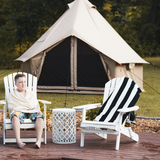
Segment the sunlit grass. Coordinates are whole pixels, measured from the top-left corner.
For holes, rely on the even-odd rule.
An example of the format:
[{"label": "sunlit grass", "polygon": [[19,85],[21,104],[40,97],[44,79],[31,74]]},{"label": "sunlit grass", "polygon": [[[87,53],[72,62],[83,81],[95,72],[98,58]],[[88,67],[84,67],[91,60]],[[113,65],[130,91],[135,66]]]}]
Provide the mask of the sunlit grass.
[{"label": "sunlit grass", "polygon": [[[48,109],[53,108],[63,108],[66,101],[66,106],[67,108],[71,108],[75,106],[86,104],[98,102],[101,102],[103,96],[101,95],[91,95],[69,94],[65,94],[47,93],[38,93],[37,95],[38,99],[51,101],[53,103],[50,105],[48,105]],[[4,77],[9,74],[13,72],[17,72],[18,70],[11,71],[5,70],[0,70],[0,75],[1,75],[2,72],[3,74],[4,75],[0,76],[0,99],[1,100],[5,99],[4,86],[3,77]],[[2,105],[1,104],[0,109],[2,109]]]},{"label": "sunlit grass", "polygon": [[155,68],[153,65],[150,65],[144,64],[144,70],[143,74],[144,78],[144,83],[143,83],[145,91],[146,92],[141,93],[141,95],[137,104],[141,108],[137,111],[137,115],[152,117],[160,117],[160,57],[155,57],[153,58],[145,58],[146,61],[151,62],[155,64]]}]

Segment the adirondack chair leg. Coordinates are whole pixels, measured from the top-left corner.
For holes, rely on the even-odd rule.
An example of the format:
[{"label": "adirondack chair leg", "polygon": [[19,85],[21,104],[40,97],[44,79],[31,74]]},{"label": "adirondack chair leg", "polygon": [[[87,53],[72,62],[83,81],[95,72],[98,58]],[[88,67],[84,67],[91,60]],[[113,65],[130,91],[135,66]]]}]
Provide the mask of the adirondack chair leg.
[{"label": "adirondack chair leg", "polygon": [[132,130],[130,126],[128,129],[129,130],[130,138],[136,141],[137,143],[139,141],[139,137],[136,133],[135,134]]},{"label": "adirondack chair leg", "polygon": [[47,142],[46,136],[47,137],[46,133],[47,135],[46,130],[46,104],[44,102],[44,116],[45,120],[44,125],[45,125],[44,130],[44,144],[48,143]]},{"label": "adirondack chair leg", "polygon": [[7,130],[3,129],[3,145],[5,145],[5,141],[6,131]]},{"label": "adirondack chair leg", "polygon": [[120,139],[121,133],[120,130],[117,136],[116,143],[116,145],[115,150],[119,150],[120,143]]},{"label": "adirondack chair leg", "polygon": [[83,147],[84,145],[84,139],[85,133],[81,131],[81,138],[80,147]]},{"label": "adirondack chair leg", "polygon": [[121,129],[121,133],[128,137],[137,142],[139,141],[139,137],[137,133],[136,135],[136,133],[132,131],[131,127],[122,127]]},{"label": "adirondack chair leg", "polygon": [[44,144],[48,143],[47,142],[46,135],[46,127],[45,125],[45,129],[44,133],[45,131],[44,136]]},{"label": "adirondack chair leg", "polygon": [[5,125],[6,127],[5,123],[6,111],[6,105],[3,105],[3,145],[5,145],[6,131],[5,127],[6,129]]}]

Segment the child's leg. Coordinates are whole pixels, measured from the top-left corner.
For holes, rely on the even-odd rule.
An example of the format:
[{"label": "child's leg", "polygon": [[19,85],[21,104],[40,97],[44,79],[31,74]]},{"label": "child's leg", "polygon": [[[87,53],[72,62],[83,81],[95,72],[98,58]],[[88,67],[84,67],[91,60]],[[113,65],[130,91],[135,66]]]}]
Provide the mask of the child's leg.
[{"label": "child's leg", "polygon": [[12,119],[12,125],[16,140],[17,144],[19,148],[23,148],[25,144],[26,143],[22,143],[20,137],[20,122],[18,117],[14,115]]},{"label": "child's leg", "polygon": [[41,139],[43,130],[44,122],[42,118],[37,118],[35,124],[36,131],[37,139],[36,145],[39,149],[41,145]]}]

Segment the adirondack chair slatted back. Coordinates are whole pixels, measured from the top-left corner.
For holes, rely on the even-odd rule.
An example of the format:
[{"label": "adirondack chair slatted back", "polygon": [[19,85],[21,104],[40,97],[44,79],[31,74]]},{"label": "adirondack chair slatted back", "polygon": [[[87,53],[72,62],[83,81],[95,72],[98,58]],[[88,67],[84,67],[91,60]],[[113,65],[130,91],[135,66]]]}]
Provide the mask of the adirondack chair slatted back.
[{"label": "adirondack chair slatted back", "polygon": [[104,92],[103,103],[105,102],[110,95],[114,90],[115,88],[118,84],[122,77],[117,77],[119,78],[115,78],[111,80],[105,84],[105,88]]},{"label": "adirondack chair slatted back", "polygon": [[[125,77],[121,77],[119,78],[115,78],[112,80],[106,83],[105,88],[104,96],[103,100],[103,104],[96,118],[94,119],[97,121],[111,122],[118,123],[120,118],[120,112],[117,111],[118,109],[123,108],[127,108],[135,105],[139,97],[139,94],[141,91],[137,85],[130,79]],[[127,113],[123,118],[123,125],[125,124]],[[111,95],[109,99],[107,98]],[[111,94],[112,93],[113,93],[112,96]]]},{"label": "adirondack chair slatted back", "polygon": [[[5,94],[5,99],[7,103],[8,101],[8,97],[9,93],[17,89],[16,84],[15,86],[15,81],[14,79],[16,75],[17,75],[17,73],[12,73],[14,74],[11,74],[5,77],[4,78]],[[28,73],[28,74],[24,72],[23,73],[26,77],[27,89],[34,92],[34,95],[35,93],[37,98],[37,77],[34,76]],[[7,104],[4,111],[5,111],[6,114],[7,110]],[[18,72],[19,75],[20,74],[22,74],[22,72]]]}]

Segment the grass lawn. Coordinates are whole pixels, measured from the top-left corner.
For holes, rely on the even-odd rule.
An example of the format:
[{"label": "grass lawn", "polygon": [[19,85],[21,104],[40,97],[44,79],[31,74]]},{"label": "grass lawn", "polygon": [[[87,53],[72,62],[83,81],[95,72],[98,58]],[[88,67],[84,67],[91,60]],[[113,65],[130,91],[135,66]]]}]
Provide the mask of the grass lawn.
[{"label": "grass lawn", "polygon": [[[146,58],[144,59],[155,64],[155,68],[151,65],[144,64],[144,74],[143,72],[144,80],[144,86],[145,92],[141,93],[139,100],[136,105],[137,105],[141,108],[135,113],[139,116],[158,117],[160,117],[160,57],[157,57],[153,58]],[[65,103],[67,103],[66,107],[69,108],[80,105],[92,103],[102,102],[103,95],[87,95],[73,94],[69,94],[65,95],[65,94],[45,93],[38,93],[38,99],[41,99],[50,101],[53,103],[50,105],[48,105],[48,108],[64,108],[65,98],[66,95],[67,102]],[[0,70],[0,100],[3,100],[5,96],[4,91],[3,77],[9,74],[9,72],[15,72],[12,70],[13,71],[4,70]],[[0,109],[2,109],[2,105],[1,104]]]},{"label": "grass lawn", "polygon": [[146,92],[141,93],[141,95],[137,104],[140,108],[137,112],[137,115],[152,117],[160,117],[160,57],[154,57],[152,58],[145,58],[146,61],[151,62],[155,64],[155,67],[151,65],[144,64],[144,68],[143,77],[144,83],[143,83],[145,91]]}]

